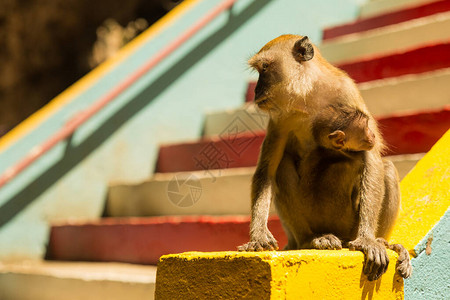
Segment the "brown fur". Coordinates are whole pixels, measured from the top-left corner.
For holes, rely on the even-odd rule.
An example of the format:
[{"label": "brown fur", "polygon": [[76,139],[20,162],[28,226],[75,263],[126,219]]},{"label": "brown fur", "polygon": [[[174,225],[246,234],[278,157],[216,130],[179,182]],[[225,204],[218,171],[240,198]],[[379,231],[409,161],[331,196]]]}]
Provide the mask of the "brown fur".
[{"label": "brown fur", "polygon": [[[255,103],[262,109],[268,111],[271,117],[252,183],[252,219],[250,231],[250,242],[239,247],[240,251],[257,251],[278,249],[277,243],[267,227],[270,203],[273,199],[288,238],[285,250],[306,248],[327,249],[339,249],[346,245],[353,250],[362,250],[365,255],[364,271],[370,281],[377,279],[386,271],[389,260],[384,245],[376,240],[377,237],[387,238],[397,215],[400,200],[397,174],[393,164],[382,160],[383,142],[375,121],[367,109],[355,84],[346,74],[323,59],[318,50],[305,36],[285,35],[273,40],[263,47],[248,63],[260,73],[255,92]],[[359,113],[367,119],[364,126],[373,140],[370,151],[359,151],[350,156],[344,155],[334,149],[321,146],[312,129],[323,111],[331,106],[339,113],[344,113],[346,109]],[[409,277],[411,264],[402,251],[404,271],[400,273],[405,277]],[[354,122],[357,118],[348,120],[343,121]]]}]

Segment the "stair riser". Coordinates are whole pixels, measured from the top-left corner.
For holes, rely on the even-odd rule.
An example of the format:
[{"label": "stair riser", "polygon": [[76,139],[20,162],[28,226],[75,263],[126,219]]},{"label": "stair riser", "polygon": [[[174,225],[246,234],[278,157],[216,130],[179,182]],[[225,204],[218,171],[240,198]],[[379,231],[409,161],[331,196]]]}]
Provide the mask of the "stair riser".
[{"label": "stair riser", "polygon": [[450,26],[450,13],[446,12],[423,18],[406,22],[396,25],[389,26],[376,30],[348,35],[338,39],[334,39],[329,42],[324,42],[320,47],[322,55],[329,61],[333,63],[341,63],[359,60],[376,56],[392,54],[400,51],[420,47],[421,45],[434,44],[449,40],[450,36],[448,29]]},{"label": "stair riser", "polygon": [[327,28],[323,32],[323,39],[328,40],[348,34],[360,32],[395,24],[396,24],[410,20],[428,16],[450,10],[450,1],[439,1],[427,3],[412,7],[405,8],[380,15],[360,19],[350,23]]},{"label": "stair riser", "polygon": [[[250,215],[250,194],[251,180],[254,172],[254,168],[249,168],[245,170],[241,169],[222,170],[228,174],[219,175],[217,170],[211,171],[216,175],[215,182],[208,175],[198,171],[191,173],[197,175],[202,186],[202,193],[200,199],[194,205],[187,207],[179,207],[173,204],[168,197],[167,193],[167,189],[170,179],[166,180],[150,180],[138,185],[119,185],[111,186],[109,190],[108,205],[108,210],[107,215],[113,217],[146,216],[181,215]],[[409,172],[423,155],[421,155],[391,157],[387,158],[393,161],[397,169],[401,179]],[[273,206],[271,208],[271,214],[275,214],[275,210]],[[232,175],[235,170],[240,173],[236,175]]]},{"label": "stair riser", "polygon": [[[124,224],[103,224],[100,220],[97,224],[57,226],[52,227],[49,244],[50,258],[58,260],[110,261],[146,264],[157,264],[161,255],[191,251],[217,251],[236,250],[236,247],[248,241],[250,219],[248,217],[234,220],[230,218],[222,220],[207,220],[203,219],[184,221],[169,221],[165,222],[157,219],[153,222],[145,219],[141,225],[139,220]],[[278,218],[271,218],[268,224],[269,228],[278,241],[282,248],[287,241]]]}]

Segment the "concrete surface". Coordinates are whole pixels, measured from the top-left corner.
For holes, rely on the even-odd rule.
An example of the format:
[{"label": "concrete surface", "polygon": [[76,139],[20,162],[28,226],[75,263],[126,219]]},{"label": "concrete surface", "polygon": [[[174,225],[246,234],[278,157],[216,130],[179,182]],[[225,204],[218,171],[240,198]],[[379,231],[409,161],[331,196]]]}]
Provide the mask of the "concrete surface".
[{"label": "concrete surface", "polygon": [[[253,253],[249,252],[215,252],[211,253],[191,252],[175,255],[163,256],[158,265],[155,298],[160,299],[335,299],[403,299],[403,279],[395,273],[395,263],[390,263],[387,271],[378,281],[368,282],[362,272],[363,254],[359,252],[325,250],[302,250],[300,251],[275,251]],[[392,251],[388,251],[391,262],[395,261],[397,256]]]}]

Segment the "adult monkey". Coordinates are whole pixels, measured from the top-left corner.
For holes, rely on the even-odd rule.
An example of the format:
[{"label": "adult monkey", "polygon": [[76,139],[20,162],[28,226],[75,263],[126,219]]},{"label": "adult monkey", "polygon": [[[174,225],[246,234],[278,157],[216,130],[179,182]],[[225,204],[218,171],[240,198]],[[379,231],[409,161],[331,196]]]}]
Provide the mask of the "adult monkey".
[{"label": "adult monkey", "polygon": [[[270,119],[252,183],[252,219],[250,229],[250,242],[239,247],[239,251],[257,251],[278,249],[277,243],[267,226],[270,203],[272,198],[288,238],[288,243],[284,250],[311,248],[322,249],[341,249],[343,245],[353,250],[361,250],[365,256],[363,272],[367,275],[369,280],[376,280],[386,271],[389,261],[383,240],[389,235],[397,216],[400,203],[398,176],[393,163],[382,160],[383,142],[375,121],[368,111],[356,85],[345,73],[328,63],[306,36],[283,35],[266,44],[260,51],[249,60],[249,65],[260,73],[255,90],[255,103],[261,109],[269,112]],[[361,151],[359,155],[349,157],[325,153],[316,142],[312,134],[315,116],[328,105],[352,107],[369,116],[369,127],[374,136],[374,147],[369,151]],[[409,277],[412,269],[408,253],[402,245],[396,245],[391,247],[400,253],[397,270],[403,278]]]}]

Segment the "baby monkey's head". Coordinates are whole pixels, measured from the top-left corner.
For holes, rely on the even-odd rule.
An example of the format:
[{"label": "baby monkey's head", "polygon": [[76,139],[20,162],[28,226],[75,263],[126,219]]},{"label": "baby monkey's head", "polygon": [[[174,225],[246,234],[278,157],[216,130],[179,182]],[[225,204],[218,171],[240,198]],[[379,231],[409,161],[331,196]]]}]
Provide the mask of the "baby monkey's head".
[{"label": "baby monkey's head", "polygon": [[312,128],[314,137],[318,145],[325,148],[342,151],[349,151],[354,152],[371,150],[374,146],[375,142],[375,136],[369,127],[369,116],[360,110],[349,106],[336,104],[328,106],[319,113],[313,121]]}]

